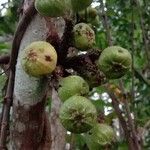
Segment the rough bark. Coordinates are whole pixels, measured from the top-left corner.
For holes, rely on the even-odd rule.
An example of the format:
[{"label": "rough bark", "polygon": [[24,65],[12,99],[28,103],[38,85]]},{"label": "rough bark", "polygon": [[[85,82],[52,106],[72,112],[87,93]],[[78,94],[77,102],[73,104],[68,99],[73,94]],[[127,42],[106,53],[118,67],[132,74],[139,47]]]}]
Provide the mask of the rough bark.
[{"label": "rough bark", "polygon": [[52,99],[51,114],[50,118],[51,126],[51,138],[52,142],[51,146],[51,150],[64,150],[65,148],[65,139],[66,131],[62,126],[59,119],[59,111],[61,104],[61,100],[59,98],[57,93],[53,87],[52,92]]},{"label": "rough bark", "polygon": [[[46,24],[44,18],[43,18],[38,15],[33,19],[33,20],[29,26],[23,38],[20,46],[20,50],[17,62],[16,70],[15,83],[14,93],[13,112],[13,125],[11,129],[11,148],[17,150],[22,149],[20,150],[31,149],[38,149],[41,144],[44,135],[45,119],[45,112],[44,110],[46,98],[47,78],[39,78],[41,79],[31,77],[26,74],[23,70],[21,64],[21,58],[23,51],[24,48],[32,42],[34,41],[41,40],[45,40],[46,38],[46,30],[47,32]],[[47,142],[50,143],[50,140]]]}]

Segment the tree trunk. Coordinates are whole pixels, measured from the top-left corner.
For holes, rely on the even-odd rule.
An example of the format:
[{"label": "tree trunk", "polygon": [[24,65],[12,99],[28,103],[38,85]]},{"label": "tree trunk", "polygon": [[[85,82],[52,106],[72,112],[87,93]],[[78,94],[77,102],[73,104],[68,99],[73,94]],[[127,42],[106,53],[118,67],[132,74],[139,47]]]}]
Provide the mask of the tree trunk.
[{"label": "tree trunk", "polygon": [[[50,126],[49,119],[45,111],[45,105],[47,97],[48,81],[46,77],[41,78],[37,78],[31,77],[26,74],[22,68],[21,63],[21,57],[23,53],[24,48],[32,42],[35,41],[46,41],[48,32],[50,34],[50,27],[55,26],[56,29],[60,38],[63,34],[65,24],[62,25],[60,22],[62,22],[62,19],[48,19],[51,21],[47,23],[47,19],[38,15],[36,15],[28,27],[24,35],[20,46],[18,60],[17,60],[15,80],[14,95],[13,108],[13,112],[11,128],[11,134],[10,139],[9,150],[51,150],[49,149],[57,150],[62,148],[57,148],[60,143],[63,148],[65,144],[64,130],[58,121],[58,110],[60,106],[60,101],[58,101],[58,96],[55,94],[52,104],[52,112],[51,117],[52,125]],[[31,1],[30,0],[26,0],[23,8],[26,10]],[[51,139],[50,127],[52,128],[52,134],[52,139]],[[60,134],[62,138],[57,139]],[[57,132],[54,131],[58,131],[55,139],[54,137]],[[51,140],[53,140],[57,140],[55,142]],[[51,149],[51,143],[53,144]]]},{"label": "tree trunk", "polygon": [[[17,62],[16,70],[15,83],[14,93],[13,112],[13,123],[11,133],[12,149],[19,150],[34,149],[38,149],[41,144],[42,140],[46,135],[44,135],[45,120],[45,116],[46,117],[44,108],[45,108],[46,95],[47,83],[47,79],[45,78],[34,78],[27,75],[23,70],[21,64],[21,56],[24,48],[32,42],[42,40],[46,40],[46,30],[47,32],[46,24],[44,18],[43,18],[38,15],[33,18],[33,19],[26,32],[23,38],[20,46],[20,50]],[[50,143],[50,136],[48,140],[49,141],[43,141]]]},{"label": "tree trunk", "polygon": [[59,116],[59,111],[61,104],[61,102],[57,94],[57,93],[53,87],[52,92],[52,101],[51,114],[50,118],[51,126],[51,140],[52,138],[51,150],[64,150],[65,148],[65,138],[66,132],[65,130],[60,123],[58,116]]}]

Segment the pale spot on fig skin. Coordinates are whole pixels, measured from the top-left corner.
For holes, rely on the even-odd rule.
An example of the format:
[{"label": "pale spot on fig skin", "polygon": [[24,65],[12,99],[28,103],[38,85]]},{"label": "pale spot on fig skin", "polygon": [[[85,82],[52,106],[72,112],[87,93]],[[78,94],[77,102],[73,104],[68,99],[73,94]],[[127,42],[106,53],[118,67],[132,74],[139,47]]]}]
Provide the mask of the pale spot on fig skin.
[{"label": "pale spot on fig skin", "polygon": [[28,53],[27,55],[27,59],[34,61],[36,60],[37,55],[33,50],[32,48]]}]

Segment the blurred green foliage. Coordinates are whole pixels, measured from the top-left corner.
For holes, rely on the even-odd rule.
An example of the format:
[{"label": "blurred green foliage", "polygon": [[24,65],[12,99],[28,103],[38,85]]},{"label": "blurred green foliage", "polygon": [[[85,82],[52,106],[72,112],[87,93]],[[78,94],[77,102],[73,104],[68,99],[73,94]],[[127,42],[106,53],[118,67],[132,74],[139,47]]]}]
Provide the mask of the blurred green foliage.
[{"label": "blurred green foliage", "polygon": [[[20,1],[21,0],[12,0],[14,1],[6,2],[1,2],[0,17],[0,55],[3,55],[9,53],[11,48],[11,44],[14,32],[15,32],[16,26],[18,20],[18,16],[17,11]],[[2,90],[5,84],[7,78],[6,77],[4,73],[2,72],[4,72],[0,67],[0,92]],[[2,102],[2,92],[1,92],[0,93],[0,102]]]}]

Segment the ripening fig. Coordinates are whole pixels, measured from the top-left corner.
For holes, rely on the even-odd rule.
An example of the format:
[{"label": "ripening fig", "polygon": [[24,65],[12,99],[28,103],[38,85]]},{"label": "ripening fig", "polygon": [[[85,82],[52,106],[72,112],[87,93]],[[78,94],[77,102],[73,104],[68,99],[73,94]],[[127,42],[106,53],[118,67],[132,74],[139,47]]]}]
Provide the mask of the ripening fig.
[{"label": "ripening fig", "polygon": [[129,70],[131,66],[132,62],[131,53],[130,55],[129,51],[119,46],[112,46],[110,47],[109,47],[103,50],[100,56],[98,61],[98,65],[101,71],[105,74],[107,78],[112,79],[117,79],[125,75]]},{"label": "ripening fig", "polygon": [[95,18],[98,14],[98,12],[95,8],[89,7],[87,9],[87,14],[89,18]]},{"label": "ripening fig", "polygon": [[87,22],[89,24],[90,23],[94,26],[98,26],[100,22],[100,19],[98,15],[98,12],[95,8],[89,7],[88,8],[79,12],[78,11],[79,19],[78,17],[80,23],[81,22]]},{"label": "ripening fig", "polygon": [[98,14],[98,12],[95,8],[89,7],[88,8],[77,13],[79,14],[79,18],[84,19],[82,20],[86,20],[86,16],[88,18],[95,18]]},{"label": "ripening fig", "polygon": [[94,126],[86,135],[91,141],[92,143],[92,141],[98,144],[103,145],[110,144],[113,140],[114,142],[115,137],[115,133],[112,127],[106,124],[102,123],[100,124],[98,123],[94,125]]},{"label": "ripening fig", "polygon": [[100,25],[100,19],[98,15],[94,18],[89,18],[87,19],[88,23],[92,25],[92,26],[99,27]]},{"label": "ripening fig", "polygon": [[95,8],[89,7],[85,10],[81,11],[77,14],[79,14],[79,21],[82,22],[87,22],[87,24],[91,27],[96,26],[94,27],[99,27],[100,25],[100,18],[98,14],[98,12]]},{"label": "ripening fig", "polygon": [[86,50],[90,48],[92,48],[95,43],[95,34],[91,27],[88,25],[84,23],[78,23],[80,24],[76,24],[74,27],[73,32],[74,42],[74,46],[80,50]]},{"label": "ripening fig", "polygon": [[25,48],[23,52],[22,57],[21,63],[24,70],[28,75],[35,77],[40,77],[40,76],[49,74],[56,68],[57,58],[57,54],[53,46],[47,42],[43,41],[37,41],[30,44],[30,45]]},{"label": "ripening fig", "polygon": [[35,0],[35,7],[38,12],[42,15],[44,16],[55,17],[63,16],[65,13],[67,9],[68,5],[67,0]]},{"label": "ripening fig", "polygon": [[97,116],[97,112],[95,107],[92,103],[91,101],[84,97],[80,96],[73,96],[68,99],[68,100],[64,102],[60,110],[60,115],[59,113],[60,120],[65,129],[73,133],[83,133],[89,131],[91,128],[92,130],[93,125],[96,121]]},{"label": "ripening fig", "polygon": [[71,0],[71,3],[73,11],[76,12],[80,11],[86,8],[91,4],[93,0]]},{"label": "ripening fig", "polygon": [[76,95],[83,95],[81,96],[88,94],[89,90],[89,87],[87,83],[82,77],[76,75],[72,75],[67,77],[66,77],[62,79],[61,80],[59,83],[60,86],[58,90],[58,94],[61,100],[64,101],[71,97],[71,96]]}]

